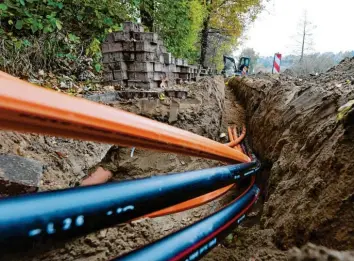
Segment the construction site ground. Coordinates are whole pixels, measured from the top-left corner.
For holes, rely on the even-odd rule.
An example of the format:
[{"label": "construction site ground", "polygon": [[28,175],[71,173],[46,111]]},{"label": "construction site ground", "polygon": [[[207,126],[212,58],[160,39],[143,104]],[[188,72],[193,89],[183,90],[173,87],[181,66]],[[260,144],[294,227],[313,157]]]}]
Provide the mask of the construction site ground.
[{"label": "construction site ground", "polygon": [[[104,102],[109,106],[122,109],[181,128],[223,143],[229,141],[220,134],[227,133],[227,127],[233,125],[240,127],[246,123],[250,145],[263,163],[263,197],[250,214],[249,220],[239,227],[202,260],[354,260],[354,252],[344,252],[354,248],[354,174],[354,142],[353,112],[347,113],[342,121],[337,120],[338,108],[354,98],[354,59],[349,59],[324,74],[301,79],[290,75],[257,75],[244,79],[232,78],[226,87],[222,77],[205,77],[197,82],[174,87],[187,90],[187,97],[134,97]],[[39,191],[60,189],[76,186],[99,166],[113,171],[113,181],[147,177],[154,175],[220,166],[220,162],[187,156],[117,146],[112,144],[101,144],[62,138],[7,132],[1,132],[0,154],[14,155],[35,160],[43,165],[43,174],[40,182]],[[69,241],[52,243],[48,246],[38,247],[26,253],[13,253],[5,260],[108,260],[147,244],[213,213],[232,199],[239,192],[235,188],[219,199],[194,209],[163,217],[144,219],[106,229]],[[343,252],[332,251],[326,248],[332,248]],[[325,247],[314,246],[308,242]]]}]

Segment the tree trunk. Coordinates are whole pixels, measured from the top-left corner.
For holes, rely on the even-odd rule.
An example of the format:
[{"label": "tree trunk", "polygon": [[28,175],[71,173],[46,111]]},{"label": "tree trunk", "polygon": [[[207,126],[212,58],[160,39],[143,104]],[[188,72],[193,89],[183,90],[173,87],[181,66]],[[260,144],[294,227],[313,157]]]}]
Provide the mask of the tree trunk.
[{"label": "tree trunk", "polygon": [[205,19],[203,23],[203,26],[201,38],[201,48],[200,63],[204,68],[206,67],[205,62],[207,52],[208,44],[208,35],[209,29],[210,15],[208,15]]},{"label": "tree trunk", "polygon": [[306,23],[307,23],[305,19],[304,24],[303,33],[302,46],[301,55],[300,62],[304,61],[303,60],[304,52],[305,43],[306,33]]},{"label": "tree trunk", "polygon": [[154,21],[154,17],[153,19],[152,13],[154,9],[154,0],[142,0],[140,4],[140,12],[141,20],[142,24],[146,26],[151,32],[153,31]]}]

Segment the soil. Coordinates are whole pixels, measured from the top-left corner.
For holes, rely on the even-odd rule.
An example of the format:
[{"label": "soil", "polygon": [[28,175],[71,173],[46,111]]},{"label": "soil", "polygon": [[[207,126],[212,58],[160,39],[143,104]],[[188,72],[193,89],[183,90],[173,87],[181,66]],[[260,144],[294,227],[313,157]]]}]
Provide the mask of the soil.
[{"label": "soil", "polygon": [[33,134],[23,134],[12,132],[1,131],[0,134],[0,154],[16,155],[41,162],[44,166],[44,170],[39,189],[41,191],[48,190],[52,190],[71,187],[89,173],[88,170],[100,162],[111,147],[112,145],[68,139],[57,137],[44,136]]},{"label": "soil", "polygon": [[[113,174],[113,180],[140,178],[158,174],[186,171],[219,166],[220,162],[181,155],[144,150],[137,148],[130,148],[51,137],[45,137],[38,135],[3,132],[2,139],[8,141],[2,143],[1,153],[14,154],[38,160],[47,166],[42,179],[40,190],[49,190],[74,186],[98,166],[111,170]],[[244,113],[241,106],[236,103],[233,94],[228,90],[229,94],[225,100],[224,80],[220,77],[202,79],[196,83],[178,87],[188,90],[188,96],[184,99],[171,98],[157,99],[133,99],[122,101],[112,102],[108,105],[161,121],[221,142],[226,142],[226,138],[219,138],[221,133],[227,133],[227,125],[236,125],[240,128],[244,123]],[[92,234],[66,242],[59,242],[48,249],[36,249],[23,255],[23,253],[7,258],[14,260],[108,260],[158,239],[200,219],[214,212],[236,195],[234,191],[230,191],[224,196],[210,203],[197,208],[168,216],[151,219],[144,219],[102,230]],[[224,110],[232,112],[226,114]]]},{"label": "soil", "polygon": [[273,241],[278,248],[285,250],[295,246],[300,247],[309,242],[340,250],[354,249],[354,177],[353,173],[354,161],[354,143],[353,109],[349,110],[346,116],[342,121],[337,121],[338,109],[349,101],[354,99],[354,58],[344,60],[337,66],[322,74],[301,79],[286,75],[259,75],[245,79],[232,79],[229,83],[246,108],[249,134],[252,138],[251,146],[269,168],[269,180],[266,193],[266,199],[261,220],[261,229],[274,229]]},{"label": "soil", "polygon": [[[176,87],[189,91],[186,99],[170,98],[135,98],[128,100],[111,102],[107,105],[146,116],[221,142],[227,142],[219,134],[227,132],[227,126],[236,124],[239,128],[247,121],[247,131],[251,146],[262,161],[264,168],[262,175],[265,180],[269,179],[264,190],[264,197],[252,211],[248,220],[235,230],[220,244],[203,259],[208,261],[241,260],[352,260],[353,254],[349,252],[340,252],[305,244],[310,242],[339,250],[354,249],[354,178],[352,170],[354,166],[353,125],[353,115],[349,112],[341,122],[337,121],[337,109],[354,97],[354,59],[346,60],[325,74],[301,79],[287,74],[274,76],[262,74],[245,79],[233,78],[226,89],[222,77],[205,78],[196,83]],[[99,166],[112,171],[114,180],[139,178],[158,174],[184,171],[219,166],[220,162],[167,153],[162,153],[140,149],[29,134],[2,132],[0,136],[1,141],[0,154],[14,154],[41,162],[45,167],[41,183],[40,191],[77,186],[82,179]],[[197,208],[168,216],[151,219],[143,219],[109,228],[65,242],[57,242],[48,249],[34,249],[30,252],[11,255],[5,260],[84,260],[93,261],[110,259],[154,241],[212,213],[234,197],[238,191],[230,191],[224,196],[210,203]],[[239,100],[245,109],[235,100]]]},{"label": "soil", "polygon": [[343,260],[350,261],[354,261],[354,251],[341,251],[343,252],[331,250],[327,248],[314,245],[310,243],[308,243],[300,249],[296,248],[291,249],[289,254],[290,258],[291,261],[303,261],[310,260],[314,261],[331,260],[341,261]]}]

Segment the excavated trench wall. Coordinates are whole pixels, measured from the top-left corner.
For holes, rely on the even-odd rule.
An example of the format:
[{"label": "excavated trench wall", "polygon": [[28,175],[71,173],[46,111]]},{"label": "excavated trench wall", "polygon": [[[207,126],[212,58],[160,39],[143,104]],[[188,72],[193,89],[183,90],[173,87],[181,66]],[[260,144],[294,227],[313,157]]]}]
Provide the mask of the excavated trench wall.
[{"label": "excavated trench wall", "polygon": [[[29,134],[22,134],[7,132],[0,135],[3,141],[0,153],[7,154],[13,154],[35,160],[46,166],[39,186],[39,190],[50,190],[71,187],[78,183],[88,171],[99,165],[111,170],[113,174],[113,180],[122,180],[139,178],[166,173],[177,172],[207,168],[219,166],[221,162],[171,153],[164,153],[136,148],[132,154],[132,148],[103,144]],[[9,254],[4,258],[0,252],[0,260],[52,260],[86,260],[84,261],[108,260],[145,245],[194,222],[206,216],[225,205],[234,195],[232,190],[231,194],[202,206],[180,213],[152,219],[143,219],[105,229],[71,240],[54,242],[44,246],[37,246],[30,250],[25,252],[19,247],[18,252]],[[224,82],[222,77],[207,77],[195,83],[185,85],[182,89],[188,94],[182,98],[165,96],[164,98],[150,97],[139,98],[135,97],[124,99],[111,100],[105,104],[122,109],[178,127],[221,142],[227,142],[219,139],[220,132],[225,132],[228,124],[242,123],[235,112],[227,118],[223,117],[225,103]],[[216,257],[212,260],[220,260]]]},{"label": "excavated trench wall", "polygon": [[277,76],[261,75],[244,79],[234,78],[229,81],[229,85],[244,105],[247,113],[248,125],[248,133],[252,138],[251,146],[264,162],[270,166],[270,175],[267,187],[267,197],[261,220],[261,228],[266,229],[275,229],[273,240],[278,247],[285,250],[293,246],[301,246],[307,242],[311,242],[340,250],[353,249],[354,245],[354,138],[353,113],[349,111],[344,122],[337,122],[337,111],[339,107],[354,98],[354,58],[347,60],[323,74],[302,79],[284,75]]}]

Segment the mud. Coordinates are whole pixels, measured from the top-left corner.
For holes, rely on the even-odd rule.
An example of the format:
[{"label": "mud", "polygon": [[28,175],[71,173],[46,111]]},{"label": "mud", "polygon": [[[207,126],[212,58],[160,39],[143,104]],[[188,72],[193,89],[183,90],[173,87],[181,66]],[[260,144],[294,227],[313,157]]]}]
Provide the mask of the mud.
[{"label": "mud", "polygon": [[337,121],[338,108],[354,98],[354,58],[345,60],[340,64],[322,75],[301,79],[286,75],[274,76],[262,74],[245,79],[233,79],[228,84],[233,88],[237,96],[245,106],[249,133],[252,138],[251,144],[254,150],[269,167],[269,180],[266,192],[266,199],[261,220],[261,229],[266,230],[270,229],[274,230],[272,240],[278,248],[286,250],[294,246],[299,247],[309,242],[340,250],[354,249],[354,177],[353,173],[354,161],[354,130],[352,113],[348,113],[345,124]]}]

